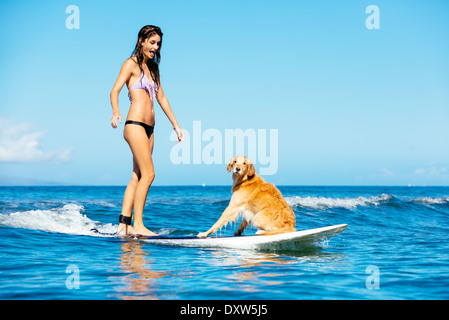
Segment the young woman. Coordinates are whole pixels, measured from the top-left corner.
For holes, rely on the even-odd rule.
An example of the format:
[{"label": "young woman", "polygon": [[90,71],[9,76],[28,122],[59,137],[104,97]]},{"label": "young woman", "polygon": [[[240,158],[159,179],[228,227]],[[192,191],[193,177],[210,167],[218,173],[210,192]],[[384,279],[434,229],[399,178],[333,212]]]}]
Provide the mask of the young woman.
[{"label": "young woman", "polygon": [[[158,235],[146,228],[143,223],[143,211],[149,189],[155,177],[152,155],[154,140],[153,130],[155,125],[154,102],[155,97],[171,123],[178,136],[178,142],[182,142],[184,138],[182,130],[178,124],[176,119],[162,88],[159,75],[160,54],[163,35],[159,27],[148,25],[139,30],[137,43],[130,58],[124,62],[110,95],[113,112],[111,123],[113,129],[117,128],[117,120],[121,123],[121,117],[118,104],[118,96],[125,82],[128,88],[131,105],[126,120],[124,130],[124,137],[131,149],[133,156],[133,169],[132,178],[127,187],[124,196],[122,210],[119,220],[118,235],[124,235],[130,233],[134,235],[153,236]],[[134,224],[131,228],[131,217],[134,208]]]}]

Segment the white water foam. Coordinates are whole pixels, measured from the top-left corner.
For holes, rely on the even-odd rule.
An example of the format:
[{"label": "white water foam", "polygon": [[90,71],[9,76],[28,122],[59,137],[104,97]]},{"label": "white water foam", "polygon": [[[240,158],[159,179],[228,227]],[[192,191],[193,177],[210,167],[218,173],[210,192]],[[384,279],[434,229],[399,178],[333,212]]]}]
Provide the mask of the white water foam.
[{"label": "white water foam", "polygon": [[95,228],[104,233],[114,233],[117,229],[117,225],[107,224],[102,224],[92,220],[82,213],[85,210],[83,206],[75,204],[68,204],[60,208],[45,210],[34,210],[21,212],[17,212],[9,214],[0,214],[0,225],[37,230],[77,235],[93,235],[91,229]]},{"label": "white water foam", "polygon": [[360,196],[353,198],[337,198],[315,197],[298,197],[300,196],[288,197],[286,199],[287,203],[293,208],[298,207],[305,207],[315,209],[338,208],[354,209],[359,206],[364,206],[364,207],[372,205],[376,206],[383,202],[389,201],[392,197],[391,195],[383,194],[379,196],[373,196],[368,198]]},{"label": "white water foam", "polygon": [[412,201],[418,202],[426,205],[437,204],[448,204],[449,202],[449,197],[434,197],[436,198],[430,197],[424,197],[420,198],[414,199]]}]

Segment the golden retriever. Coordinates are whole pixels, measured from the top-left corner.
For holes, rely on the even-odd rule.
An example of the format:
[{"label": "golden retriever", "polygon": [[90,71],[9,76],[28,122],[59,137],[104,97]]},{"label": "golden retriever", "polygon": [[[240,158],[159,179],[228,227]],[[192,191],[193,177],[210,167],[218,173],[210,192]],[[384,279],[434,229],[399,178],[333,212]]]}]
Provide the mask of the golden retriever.
[{"label": "golden retriever", "polygon": [[227,171],[232,173],[233,185],[230,203],[216,223],[207,231],[198,234],[197,237],[202,238],[206,237],[231,222],[235,222],[242,215],[242,221],[238,229],[233,235],[240,236],[249,223],[259,229],[256,234],[270,235],[295,231],[295,217],[294,213],[283,197],[281,193],[273,184],[265,182],[255,171],[254,167],[250,160],[243,156],[237,156],[232,159],[227,167]]}]

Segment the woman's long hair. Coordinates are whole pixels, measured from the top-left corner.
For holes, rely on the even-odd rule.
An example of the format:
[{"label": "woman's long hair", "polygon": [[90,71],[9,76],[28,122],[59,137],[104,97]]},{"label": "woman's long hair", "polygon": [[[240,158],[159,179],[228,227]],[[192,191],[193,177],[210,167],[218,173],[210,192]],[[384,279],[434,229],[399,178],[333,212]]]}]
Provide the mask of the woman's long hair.
[{"label": "woman's long hair", "polygon": [[146,63],[149,70],[151,74],[152,79],[159,85],[160,81],[159,70],[158,66],[161,58],[160,49],[161,51],[163,33],[159,27],[151,25],[147,25],[142,27],[138,34],[137,42],[133,51],[131,57],[135,56],[137,58],[137,62],[142,73],[143,71],[142,65],[144,61],[144,56],[142,52],[142,47],[141,43],[150,37],[155,34],[159,35],[161,39],[161,43],[153,59],[147,59]]}]

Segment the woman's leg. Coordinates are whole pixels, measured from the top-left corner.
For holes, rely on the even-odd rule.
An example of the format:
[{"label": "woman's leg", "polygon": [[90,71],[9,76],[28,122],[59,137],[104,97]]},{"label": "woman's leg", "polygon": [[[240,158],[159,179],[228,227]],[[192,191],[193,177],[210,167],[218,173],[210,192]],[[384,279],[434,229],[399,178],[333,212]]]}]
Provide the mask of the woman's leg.
[{"label": "woman's leg", "polygon": [[141,235],[152,236],[156,234],[147,229],[143,224],[143,212],[149,188],[151,185],[155,177],[153,163],[151,154],[154,142],[154,135],[151,135],[149,140],[147,136],[144,128],[138,125],[126,125],[124,131],[125,139],[128,143],[134,156],[134,158],[140,172],[140,177],[134,190],[134,200],[133,204],[134,212],[134,220],[133,233]]},{"label": "woman's leg", "polygon": [[[121,215],[128,217],[131,217],[134,204],[134,196],[137,185],[140,178],[140,171],[137,162],[133,156],[133,171],[131,180],[126,188],[123,200],[122,210]],[[126,225],[120,222],[117,233],[119,235],[125,235],[128,233],[132,233],[133,228],[129,225],[126,229]]]}]

